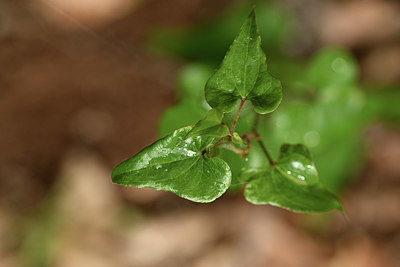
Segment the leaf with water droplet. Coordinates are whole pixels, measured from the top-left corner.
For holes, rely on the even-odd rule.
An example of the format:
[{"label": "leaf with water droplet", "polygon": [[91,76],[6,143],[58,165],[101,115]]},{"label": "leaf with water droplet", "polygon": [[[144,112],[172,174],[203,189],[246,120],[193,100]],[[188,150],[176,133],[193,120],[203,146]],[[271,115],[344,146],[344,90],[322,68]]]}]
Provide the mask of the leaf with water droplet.
[{"label": "leaf with water droplet", "polygon": [[131,158],[121,163],[113,169],[111,176],[113,182],[121,185],[141,187],[148,187],[160,190],[170,191],[182,197],[195,202],[211,202],[223,194],[228,188],[231,182],[231,172],[229,167],[226,162],[219,158],[209,158],[203,155],[202,151],[215,140],[211,137],[203,137],[199,136],[186,139],[185,138],[192,128],[190,126],[176,130],[171,134],[147,147]]},{"label": "leaf with water droplet", "polygon": [[217,109],[210,109],[204,118],[195,124],[191,131],[189,131],[185,138],[188,138],[196,136],[205,136],[218,138],[226,136],[229,132],[229,128],[225,125],[221,124],[224,113]]},{"label": "leaf with water droplet", "polygon": [[318,176],[317,171],[311,158],[311,154],[305,145],[299,144],[293,145],[285,144],[281,146],[281,150],[279,158],[275,168],[279,168],[283,172],[296,179],[296,181],[301,183],[310,185],[318,183]]},{"label": "leaf with water droplet", "polygon": [[254,9],[247,18],[241,28],[239,33],[231,45],[220,66],[213,76],[207,82],[205,88],[206,101],[214,108],[218,108],[224,112],[232,111],[238,101],[244,99],[251,101],[256,112],[263,114],[271,112],[277,108],[281,101],[282,97],[281,85],[280,81],[271,76],[267,70],[266,58],[261,46],[261,38],[258,32]]},{"label": "leaf with water droplet", "polygon": [[246,170],[242,175],[241,181],[248,183],[244,193],[246,199],[253,204],[268,204],[298,212],[323,212],[333,209],[344,210],[336,196],[324,188],[318,181],[317,172],[312,161],[310,153],[304,145],[290,145],[286,144],[282,145],[280,155],[274,165],[267,168],[257,170],[253,169]]}]

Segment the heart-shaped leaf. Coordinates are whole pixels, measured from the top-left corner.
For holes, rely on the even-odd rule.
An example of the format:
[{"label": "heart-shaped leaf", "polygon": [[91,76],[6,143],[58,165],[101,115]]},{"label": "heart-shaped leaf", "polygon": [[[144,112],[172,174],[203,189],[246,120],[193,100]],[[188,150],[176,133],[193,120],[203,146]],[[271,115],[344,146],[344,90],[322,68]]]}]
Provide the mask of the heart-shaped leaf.
[{"label": "heart-shaped leaf", "polygon": [[186,138],[188,138],[196,136],[206,136],[218,138],[223,137],[229,134],[229,128],[225,125],[221,124],[223,116],[223,112],[222,112],[217,109],[212,109],[207,112],[207,113],[204,119],[203,119],[196,123],[194,127],[192,129],[186,136]]},{"label": "heart-shaped leaf", "polygon": [[217,108],[225,112],[231,111],[235,106],[238,101],[243,99],[251,101],[256,112],[263,114],[271,112],[277,108],[280,103],[282,98],[282,94],[280,81],[271,76],[267,70],[266,58],[261,46],[261,39],[258,32],[254,9],[242,25],[239,33],[231,45],[229,50],[225,56],[221,65],[214,75],[207,81],[205,89],[206,100],[212,107]]},{"label": "heart-shaped leaf", "polygon": [[195,202],[211,202],[223,194],[229,187],[231,180],[231,172],[229,167],[222,159],[216,158],[209,158],[204,155],[203,150],[215,139],[211,137],[196,137],[185,139],[186,135],[193,128],[189,127],[185,127],[177,130],[171,134],[147,147],[142,150],[136,155],[120,164],[113,169],[111,176],[114,183],[128,186],[145,187],[168,191]]},{"label": "heart-shaped leaf", "polygon": [[344,211],[338,199],[331,193],[318,183],[318,178],[317,173],[308,150],[304,145],[283,145],[281,148],[281,153],[274,165],[264,169],[251,169],[244,172],[241,180],[246,181],[247,185],[244,194],[246,199],[253,204],[268,204],[298,212],[324,212],[335,208],[342,211]]}]

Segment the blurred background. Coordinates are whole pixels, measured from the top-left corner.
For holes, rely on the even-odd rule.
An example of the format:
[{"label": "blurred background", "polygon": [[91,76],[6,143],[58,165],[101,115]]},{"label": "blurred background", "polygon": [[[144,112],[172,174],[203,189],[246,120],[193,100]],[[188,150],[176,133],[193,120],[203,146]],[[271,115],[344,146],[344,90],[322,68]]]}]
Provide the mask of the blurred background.
[{"label": "blurred background", "polygon": [[[400,3],[395,0],[328,0],[234,1],[191,0],[0,0],[0,266],[75,266],[143,266],[147,267],[160,266],[319,266],[344,267],[400,266]],[[310,147],[323,184],[339,195],[344,205],[348,219],[336,211],[320,214],[298,214],[270,206],[254,206],[245,201],[239,185],[234,180],[230,192],[211,204],[196,204],[169,193],[147,189],[125,188],[110,183],[110,172],[114,166],[175,128],[192,124],[202,117],[208,108],[202,92],[205,82],[217,67],[254,3],[269,71],[283,82],[284,100],[276,112],[266,116],[261,125],[263,138],[275,156],[281,142],[304,143]],[[238,129],[244,132],[252,115],[244,109]],[[242,166],[226,151],[223,158],[236,166],[232,171],[235,176]],[[256,151],[249,161],[254,165],[260,164]]]}]

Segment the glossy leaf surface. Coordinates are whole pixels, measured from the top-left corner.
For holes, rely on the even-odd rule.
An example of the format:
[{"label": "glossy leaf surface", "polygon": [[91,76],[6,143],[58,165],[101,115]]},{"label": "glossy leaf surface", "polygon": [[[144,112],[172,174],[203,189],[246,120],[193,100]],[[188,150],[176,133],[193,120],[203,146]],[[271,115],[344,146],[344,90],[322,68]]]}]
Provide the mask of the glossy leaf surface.
[{"label": "glossy leaf surface", "polygon": [[320,184],[319,184],[316,170],[312,162],[310,154],[307,148],[302,145],[283,145],[281,148],[281,153],[274,166],[269,167],[265,169],[250,169],[243,173],[241,181],[247,181],[247,185],[244,193],[247,200],[252,203],[257,204],[269,204],[298,212],[323,212],[333,209],[344,210],[337,198]]},{"label": "glossy leaf surface", "polygon": [[229,132],[229,128],[225,125],[221,124],[222,120],[224,114],[220,111],[216,109],[212,109],[207,112],[207,113],[204,119],[201,120],[197,123],[195,125],[189,132],[186,136],[185,138],[188,138],[196,136],[206,136],[213,137],[217,138],[226,136]]},{"label": "glossy leaf surface", "polygon": [[221,65],[214,75],[207,81],[205,89],[206,100],[212,107],[217,108],[225,112],[231,111],[239,100],[244,99],[251,101],[256,112],[263,114],[271,112],[277,108],[282,98],[281,86],[280,81],[271,76],[267,70],[266,58],[261,46],[261,39],[258,33],[254,10],[253,10],[242,26],[239,33],[231,45],[229,50],[225,56]]},{"label": "glossy leaf surface", "polygon": [[115,167],[111,175],[113,183],[129,186],[144,187],[148,187],[160,190],[170,191],[184,198],[197,202],[211,202],[223,194],[229,187],[231,180],[231,172],[229,167],[222,159],[216,158],[208,158],[202,155],[202,151],[212,142],[214,138],[208,137],[195,137],[184,140],[191,127],[186,127],[177,130],[166,137],[157,141],[151,145],[145,148],[136,155]]}]

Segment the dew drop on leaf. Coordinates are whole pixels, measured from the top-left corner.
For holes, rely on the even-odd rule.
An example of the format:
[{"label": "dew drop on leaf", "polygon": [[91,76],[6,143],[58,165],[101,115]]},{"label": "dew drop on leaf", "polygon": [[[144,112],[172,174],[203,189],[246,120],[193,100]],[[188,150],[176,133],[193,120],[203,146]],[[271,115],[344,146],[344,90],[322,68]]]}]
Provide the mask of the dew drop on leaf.
[{"label": "dew drop on leaf", "polygon": [[305,181],[305,177],[301,175],[299,175],[296,177],[303,181]]}]

